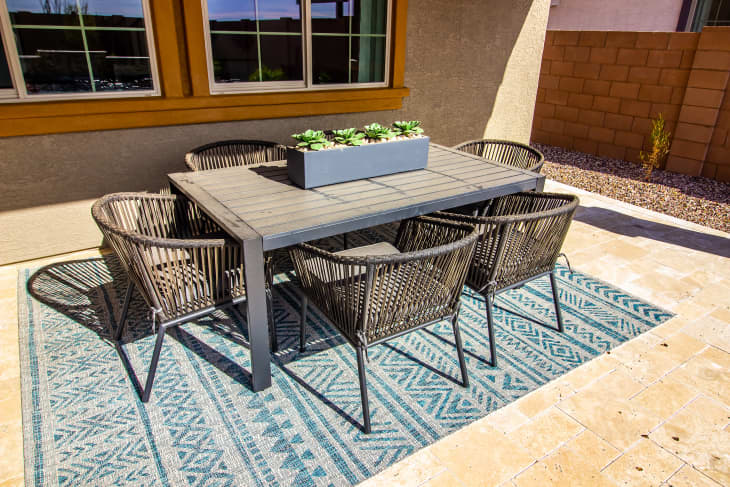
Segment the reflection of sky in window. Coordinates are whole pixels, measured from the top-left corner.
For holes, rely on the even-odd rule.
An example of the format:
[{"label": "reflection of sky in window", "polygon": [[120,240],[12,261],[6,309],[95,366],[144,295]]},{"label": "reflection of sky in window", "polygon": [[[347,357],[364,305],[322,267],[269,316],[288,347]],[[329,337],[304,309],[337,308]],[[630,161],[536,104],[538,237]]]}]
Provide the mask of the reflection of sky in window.
[{"label": "reflection of sky in window", "polygon": [[[336,1],[332,1],[330,2],[316,3],[312,3],[311,8],[312,18],[325,19],[332,19],[336,18]],[[350,2],[346,1],[347,2],[343,2],[343,16],[349,16],[349,12]]]},{"label": "reflection of sky in window", "polygon": [[[143,17],[143,12],[141,0],[81,0],[80,3],[82,7],[88,6],[88,13],[91,15],[121,15],[129,17]],[[43,13],[41,6],[41,0],[7,0],[8,11],[13,12],[24,11],[36,13]],[[76,7],[76,0],[66,0],[60,2],[62,13],[65,6]],[[57,2],[51,0],[51,7]]]},{"label": "reflection of sky in window", "polygon": [[[253,0],[208,0],[208,6],[209,18],[212,20],[239,20],[244,19],[255,20],[255,9]],[[289,18],[300,19],[300,8],[297,0],[258,0],[259,16],[259,20],[267,20],[283,18]]]}]

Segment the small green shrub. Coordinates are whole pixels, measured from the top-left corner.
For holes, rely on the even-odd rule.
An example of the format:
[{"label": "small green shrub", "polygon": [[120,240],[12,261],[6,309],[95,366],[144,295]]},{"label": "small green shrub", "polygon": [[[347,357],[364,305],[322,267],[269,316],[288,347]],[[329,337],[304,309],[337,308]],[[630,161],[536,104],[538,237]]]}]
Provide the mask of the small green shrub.
[{"label": "small green shrub", "polygon": [[659,168],[669,152],[670,146],[670,139],[671,133],[665,130],[665,121],[661,112],[657,119],[652,121],[652,130],[650,135],[650,139],[652,144],[652,149],[650,153],[640,152],[640,158],[646,171],[645,176],[646,180],[650,179],[653,169]]},{"label": "small green shrub", "polygon": [[327,140],[322,130],[316,131],[310,129],[302,133],[292,135],[293,138],[299,141],[296,147],[305,148],[313,151],[317,151],[333,145],[333,142]]},{"label": "small green shrub", "polygon": [[394,130],[397,135],[402,135],[410,137],[415,135],[419,135],[423,133],[423,129],[419,127],[421,122],[417,120],[412,121],[399,121],[393,122]]},{"label": "small green shrub", "polygon": [[361,132],[358,132],[356,128],[347,128],[349,129],[335,130],[333,131],[334,135],[334,139],[337,143],[345,145],[356,146],[362,145],[364,142],[365,134]]},{"label": "small green shrub", "polygon": [[388,127],[383,126],[377,123],[373,123],[364,127],[364,132],[366,137],[371,140],[384,140],[391,139],[397,135]]}]

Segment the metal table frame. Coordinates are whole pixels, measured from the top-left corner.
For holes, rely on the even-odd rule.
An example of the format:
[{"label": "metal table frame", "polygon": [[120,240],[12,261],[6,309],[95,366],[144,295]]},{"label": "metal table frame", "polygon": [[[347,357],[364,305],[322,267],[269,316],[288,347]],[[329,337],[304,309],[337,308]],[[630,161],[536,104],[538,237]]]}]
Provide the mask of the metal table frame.
[{"label": "metal table frame", "polygon": [[[264,251],[285,247],[302,242],[326,237],[393,222],[433,212],[470,204],[521,191],[543,190],[545,177],[528,171],[503,166],[480,158],[431,143],[431,153],[445,154],[454,160],[468,162],[473,168],[475,159],[482,162],[485,170],[499,167],[503,174],[509,173],[511,182],[504,184],[477,186],[472,185],[469,191],[430,199],[374,212],[363,211],[357,215],[316,225],[303,226],[278,233],[259,232],[242,218],[239,213],[219,200],[216,195],[206,190],[206,176],[209,180],[211,171],[176,173],[168,175],[172,192],[188,198],[242,244],[247,298],[247,316],[251,361],[253,390],[257,392],[268,388],[271,384],[269,337],[265,288]],[[253,167],[247,166],[222,170],[217,170],[229,185],[235,183],[237,177],[243,180],[254,175],[248,173]],[[422,173],[440,175],[439,171],[431,169],[431,157],[425,170],[406,174]],[[275,170],[286,166],[283,162],[261,165],[271,167]],[[378,184],[383,177],[366,180]],[[292,184],[285,178],[279,180],[284,184]],[[276,193],[261,195],[270,198],[275,197]],[[325,187],[337,188],[347,183]],[[314,191],[301,189],[297,191]]]}]

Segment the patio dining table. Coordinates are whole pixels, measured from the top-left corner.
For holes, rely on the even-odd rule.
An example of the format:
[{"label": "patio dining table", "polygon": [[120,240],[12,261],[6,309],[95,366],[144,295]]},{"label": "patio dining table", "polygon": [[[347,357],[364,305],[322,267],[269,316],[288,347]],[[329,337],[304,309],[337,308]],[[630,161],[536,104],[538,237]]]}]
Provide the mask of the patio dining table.
[{"label": "patio dining table", "polygon": [[270,355],[265,283],[264,252],[308,241],[397,221],[437,211],[474,203],[517,192],[543,189],[545,176],[488,161],[482,158],[431,143],[426,169],[359,180],[306,190],[296,186],[288,179],[286,160],[252,166],[169,174],[172,192],[188,198],[242,245],[247,296],[247,314],[253,391],[262,391],[271,385]]}]

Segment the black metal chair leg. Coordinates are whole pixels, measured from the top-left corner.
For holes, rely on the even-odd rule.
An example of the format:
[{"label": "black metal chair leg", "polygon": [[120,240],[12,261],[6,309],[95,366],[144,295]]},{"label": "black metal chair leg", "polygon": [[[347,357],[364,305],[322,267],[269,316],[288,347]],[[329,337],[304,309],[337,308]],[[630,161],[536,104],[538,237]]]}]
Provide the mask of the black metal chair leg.
[{"label": "black metal chair leg", "polygon": [[343,235],[343,244],[344,250],[347,250],[348,248],[348,235],[349,234],[345,233]]},{"label": "black metal chair leg", "polygon": [[486,312],[488,324],[488,335],[490,348],[491,362],[491,367],[497,367],[497,357],[495,335],[494,331],[493,318],[492,308],[493,304],[493,298],[488,295],[486,297]]},{"label": "black metal chair leg", "polygon": [[125,326],[126,320],[131,299],[134,288],[134,283],[130,280],[128,284],[124,299],[124,303],[115,334],[114,338],[117,342],[121,340]]},{"label": "black metal chair leg", "polygon": [[367,389],[363,351],[361,347],[357,347],[356,350],[358,366],[358,372],[362,406],[364,427],[363,429],[364,433],[369,434],[371,430],[369,407]]},{"label": "black metal chair leg", "polygon": [[564,332],[564,326],[559,301],[558,294],[558,290],[556,280],[553,271],[549,275],[551,284],[554,304],[558,325],[558,332]]},{"label": "black metal chair leg", "polygon": [[267,310],[269,325],[269,331],[270,347],[272,352],[275,353],[278,351],[278,341],[276,327],[273,314],[273,298],[271,288],[266,289]]},{"label": "black metal chair leg", "polygon": [[145,385],[141,400],[143,402],[148,402],[153,384],[164,338],[167,328],[165,325],[160,325],[157,333],[157,337]]},{"label": "black metal chair leg", "polygon": [[469,381],[465,361],[463,350],[462,342],[460,334],[460,330],[458,324],[459,313],[458,309],[456,313],[452,319],[452,327],[454,332],[455,340],[460,367],[461,370],[462,382],[463,387],[469,387]]},{"label": "black metal chair leg", "polygon": [[308,299],[305,295],[302,298],[302,306],[300,316],[300,338],[299,349],[301,353],[305,352],[305,332],[307,312],[308,303]]}]

